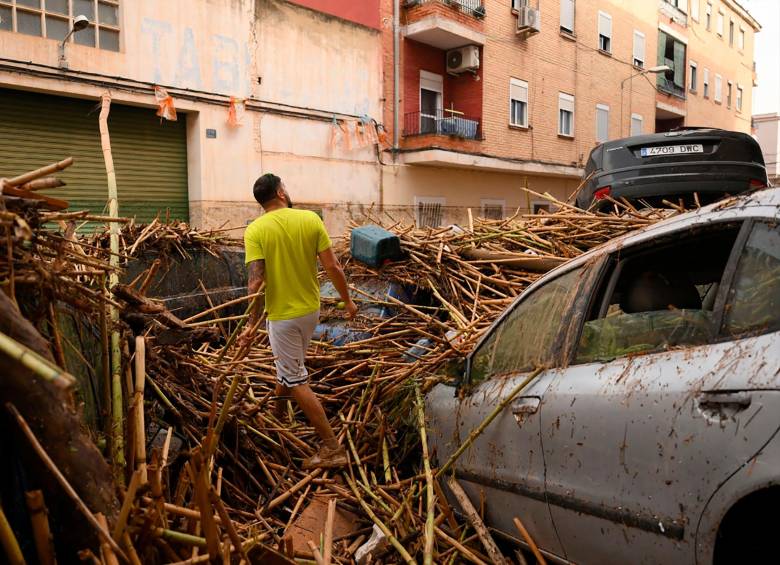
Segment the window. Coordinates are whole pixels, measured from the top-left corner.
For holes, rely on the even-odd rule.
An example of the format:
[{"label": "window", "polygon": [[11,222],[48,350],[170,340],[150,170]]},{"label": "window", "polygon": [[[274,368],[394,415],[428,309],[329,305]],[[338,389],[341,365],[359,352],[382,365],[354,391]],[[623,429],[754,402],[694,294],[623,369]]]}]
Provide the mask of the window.
[{"label": "window", "polygon": [[733,20],[730,20],[729,25],[729,46],[733,48],[735,36],[735,24]]},{"label": "window", "polygon": [[727,107],[731,109],[732,103],[732,99],[733,83],[730,81],[728,81],[727,86]]},{"label": "window", "polygon": [[611,53],[612,23],[612,19],[609,14],[599,11],[598,23],[599,43],[599,49],[604,52]]},{"label": "window", "polygon": [[739,50],[743,50],[745,47],[745,30],[741,28],[740,27],[738,38],[738,46]]},{"label": "window", "polygon": [[505,213],[505,208],[506,204],[505,200],[495,199],[481,199],[481,217],[485,219],[496,220],[500,220],[504,219]]},{"label": "window", "polygon": [[718,103],[722,103],[722,79],[721,75],[717,74],[715,76],[715,84],[714,101]]},{"label": "window", "polygon": [[549,201],[533,201],[531,204],[531,214],[535,215],[542,213],[551,213],[552,207]]},{"label": "window", "polygon": [[693,20],[698,22],[700,17],[700,0],[691,0],[690,10],[690,14]]},{"label": "window", "polygon": [[446,203],[446,199],[442,197],[416,197],[414,198],[415,210],[415,220],[418,228],[430,227],[434,228],[442,226],[443,221],[443,209]]},{"label": "window", "polygon": [[718,12],[717,23],[717,34],[721,37],[723,37],[724,31],[724,13],[721,11]]},{"label": "window", "polygon": [[757,223],[752,230],[738,263],[733,285],[728,295],[724,318],[724,330],[728,335],[735,336],[746,333],[763,333],[780,329],[780,230],[777,225],[769,225],[765,223]]},{"label": "window", "polygon": [[575,363],[603,362],[628,355],[664,351],[674,347],[703,345],[715,341],[717,334],[717,297],[741,224],[721,223],[671,234],[624,249],[614,256],[616,263],[602,280],[582,330],[577,349]]},{"label": "window", "polygon": [[510,124],[515,126],[528,127],[528,83],[518,79],[510,78]]},{"label": "window", "polygon": [[596,107],[596,141],[599,143],[603,143],[609,139],[609,105],[597,104]]},{"label": "window", "polygon": [[705,68],[704,70],[703,81],[703,96],[706,98],[710,97],[709,96],[709,70]]},{"label": "window", "polygon": [[631,136],[635,136],[643,134],[643,116],[636,114],[632,114],[631,119]]},{"label": "window", "polygon": [[688,8],[688,0],[664,0],[666,3],[671,5],[683,12],[687,12]]},{"label": "window", "polygon": [[712,4],[708,2],[706,5],[705,12],[705,18],[706,30],[709,31],[711,30],[712,16]]},{"label": "window", "polygon": [[570,33],[574,33],[575,9],[575,0],[561,0],[560,11],[560,26],[561,30]]},{"label": "window", "polygon": [[119,32],[119,0],[47,0],[42,4],[41,0],[0,0],[0,30],[13,31],[24,34],[53,39],[59,41],[64,39],[72,27],[73,18],[82,14],[87,17],[91,23],[87,28],[72,35],[69,41],[82,45],[114,51],[120,51]]},{"label": "window", "polygon": [[668,66],[670,70],[657,75],[657,82],[659,89],[664,92],[684,98],[685,94],[686,60],[686,45],[671,35],[663,31],[659,30],[658,59],[657,64]]},{"label": "window", "polygon": [[690,90],[693,94],[697,92],[698,84],[698,75],[697,64],[691,60],[690,65]]},{"label": "window", "polygon": [[558,131],[559,135],[574,137],[574,96],[563,93],[559,93],[559,116]]},{"label": "window", "polygon": [[641,32],[635,30],[633,38],[633,63],[635,67],[642,68],[644,67],[645,57],[645,35]]},{"label": "window", "polygon": [[419,134],[434,133],[438,133],[440,124],[444,116],[442,103],[443,93],[443,76],[423,70],[420,70],[420,99]]},{"label": "window", "polygon": [[523,295],[508,314],[503,317],[478,346],[471,359],[470,382],[473,386],[491,377],[526,372],[541,366],[548,367],[555,366],[559,358],[557,340],[566,329],[571,305],[583,281],[584,268],[578,268],[549,281],[529,294]]},{"label": "window", "polygon": [[743,103],[743,89],[742,87],[738,85],[737,87],[736,106],[736,110],[740,112],[742,111]]}]

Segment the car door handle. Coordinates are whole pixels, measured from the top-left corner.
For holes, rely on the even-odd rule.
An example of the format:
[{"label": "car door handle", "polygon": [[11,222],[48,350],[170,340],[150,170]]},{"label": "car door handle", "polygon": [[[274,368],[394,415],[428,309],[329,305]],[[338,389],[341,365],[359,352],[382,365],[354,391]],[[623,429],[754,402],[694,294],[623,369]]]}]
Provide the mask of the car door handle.
[{"label": "car door handle", "polygon": [[511,405],[512,413],[516,416],[536,413],[540,407],[541,401],[541,397],[522,397],[515,400]]},{"label": "car door handle", "polygon": [[741,391],[739,392],[705,392],[698,395],[696,399],[696,404],[700,413],[710,420],[722,421],[733,418],[736,414],[745,410],[751,405],[751,394]]}]

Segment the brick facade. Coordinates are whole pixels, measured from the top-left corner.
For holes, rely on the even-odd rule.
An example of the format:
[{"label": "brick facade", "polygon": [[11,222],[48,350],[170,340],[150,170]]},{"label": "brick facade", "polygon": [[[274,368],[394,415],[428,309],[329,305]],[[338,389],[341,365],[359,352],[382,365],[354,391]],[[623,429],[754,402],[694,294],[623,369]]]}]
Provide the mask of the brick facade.
[{"label": "brick facade", "polygon": [[[754,21],[731,0],[713,0],[712,30],[707,32],[704,25],[706,0],[689,0],[689,6],[700,1],[698,22],[686,15],[658,0],[642,2],[623,0],[576,0],[574,31],[568,34],[560,29],[560,1],[529,2],[541,9],[541,32],[527,37],[516,34],[517,18],[511,8],[512,0],[483,0],[485,18],[476,18],[441,1],[432,0],[402,10],[402,24],[419,21],[430,14],[450,17],[455,23],[485,33],[479,72],[450,78],[445,72],[445,51],[401,37],[401,127],[405,112],[418,112],[420,69],[444,75],[444,108],[453,108],[481,120],[481,140],[477,141],[438,135],[400,138],[401,152],[435,148],[474,154],[475,172],[479,156],[515,162],[514,169],[506,168],[502,183],[516,175],[529,185],[550,185],[539,176],[522,173],[522,162],[581,168],[596,144],[597,105],[608,108],[608,138],[615,139],[631,135],[632,117],[641,118],[643,134],[675,125],[711,126],[750,132]],[[659,31],[663,27],[686,41],[686,97],[670,95],[658,90],[656,74],[639,74],[644,70],[664,63],[659,61]],[[448,187],[458,184],[457,169],[440,168],[441,189],[409,185],[416,175],[401,175],[395,170],[389,186],[399,192],[386,191],[387,198],[402,201],[418,193],[447,195]],[[510,126],[510,78],[519,79],[528,83],[528,128]],[[568,138],[558,134],[559,92],[575,96],[574,136]],[[609,15],[612,23],[611,53],[599,51],[599,11]],[[385,59],[387,103],[385,107],[386,124],[392,124],[392,51]],[[644,61],[641,68],[634,65],[634,32],[644,36]],[[699,64],[698,93],[689,92],[690,60]],[[704,67],[710,70],[710,98],[703,99],[701,85]],[[715,74],[722,76],[723,102],[714,103]],[[725,12],[724,38],[714,33],[718,10]],[[392,49],[392,26],[384,26],[384,47]],[[737,84],[743,87],[743,111],[736,111]],[[729,20],[735,21],[734,46],[728,45]],[[731,108],[726,104],[728,80],[733,83]],[[385,0],[384,14],[392,20],[392,2]],[[559,195],[565,193],[571,182],[561,177]],[[469,191],[466,187],[453,197],[463,203]],[[745,32],[744,48],[737,48],[739,29]],[[503,193],[519,202],[511,183]],[[487,178],[491,173],[490,164],[480,173]],[[471,190],[474,207],[481,196]],[[430,182],[431,175],[416,176]],[[405,168],[421,168],[419,163]],[[454,167],[463,167],[461,159]]]}]

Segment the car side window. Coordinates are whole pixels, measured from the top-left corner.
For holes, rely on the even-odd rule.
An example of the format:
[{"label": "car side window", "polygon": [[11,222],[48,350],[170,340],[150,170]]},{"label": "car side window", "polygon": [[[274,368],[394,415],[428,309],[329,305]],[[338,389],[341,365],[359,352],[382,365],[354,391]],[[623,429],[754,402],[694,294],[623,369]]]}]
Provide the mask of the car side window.
[{"label": "car side window", "polygon": [[741,223],[725,223],[703,227],[699,226],[618,251],[613,258],[614,266],[599,286],[579,338],[574,363],[604,362],[628,355],[663,351],[675,347],[701,345],[715,341],[718,336],[716,302],[722,280],[741,227]]},{"label": "car side window", "polygon": [[540,366],[552,366],[555,361],[555,341],[564,329],[567,311],[574,298],[586,271],[585,267],[580,267],[547,282],[522,299],[512,311],[493,328],[490,335],[480,345],[472,357],[470,380],[472,386],[492,377],[528,371]]},{"label": "car side window", "polygon": [[779,224],[756,223],[752,230],[739,261],[724,310],[724,333],[734,337],[748,333],[762,333],[780,330],[780,228]]}]

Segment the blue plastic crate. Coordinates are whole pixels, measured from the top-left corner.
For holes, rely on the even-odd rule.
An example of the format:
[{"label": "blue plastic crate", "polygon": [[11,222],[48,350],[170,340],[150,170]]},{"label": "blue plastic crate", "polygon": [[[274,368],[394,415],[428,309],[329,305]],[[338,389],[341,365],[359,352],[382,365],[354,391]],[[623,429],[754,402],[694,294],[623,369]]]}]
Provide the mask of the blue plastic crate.
[{"label": "blue plastic crate", "polygon": [[350,249],[352,256],[356,259],[370,266],[379,267],[389,261],[395,261],[402,257],[400,241],[396,235],[376,225],[367,225],[353,229],[351,234]]}]

